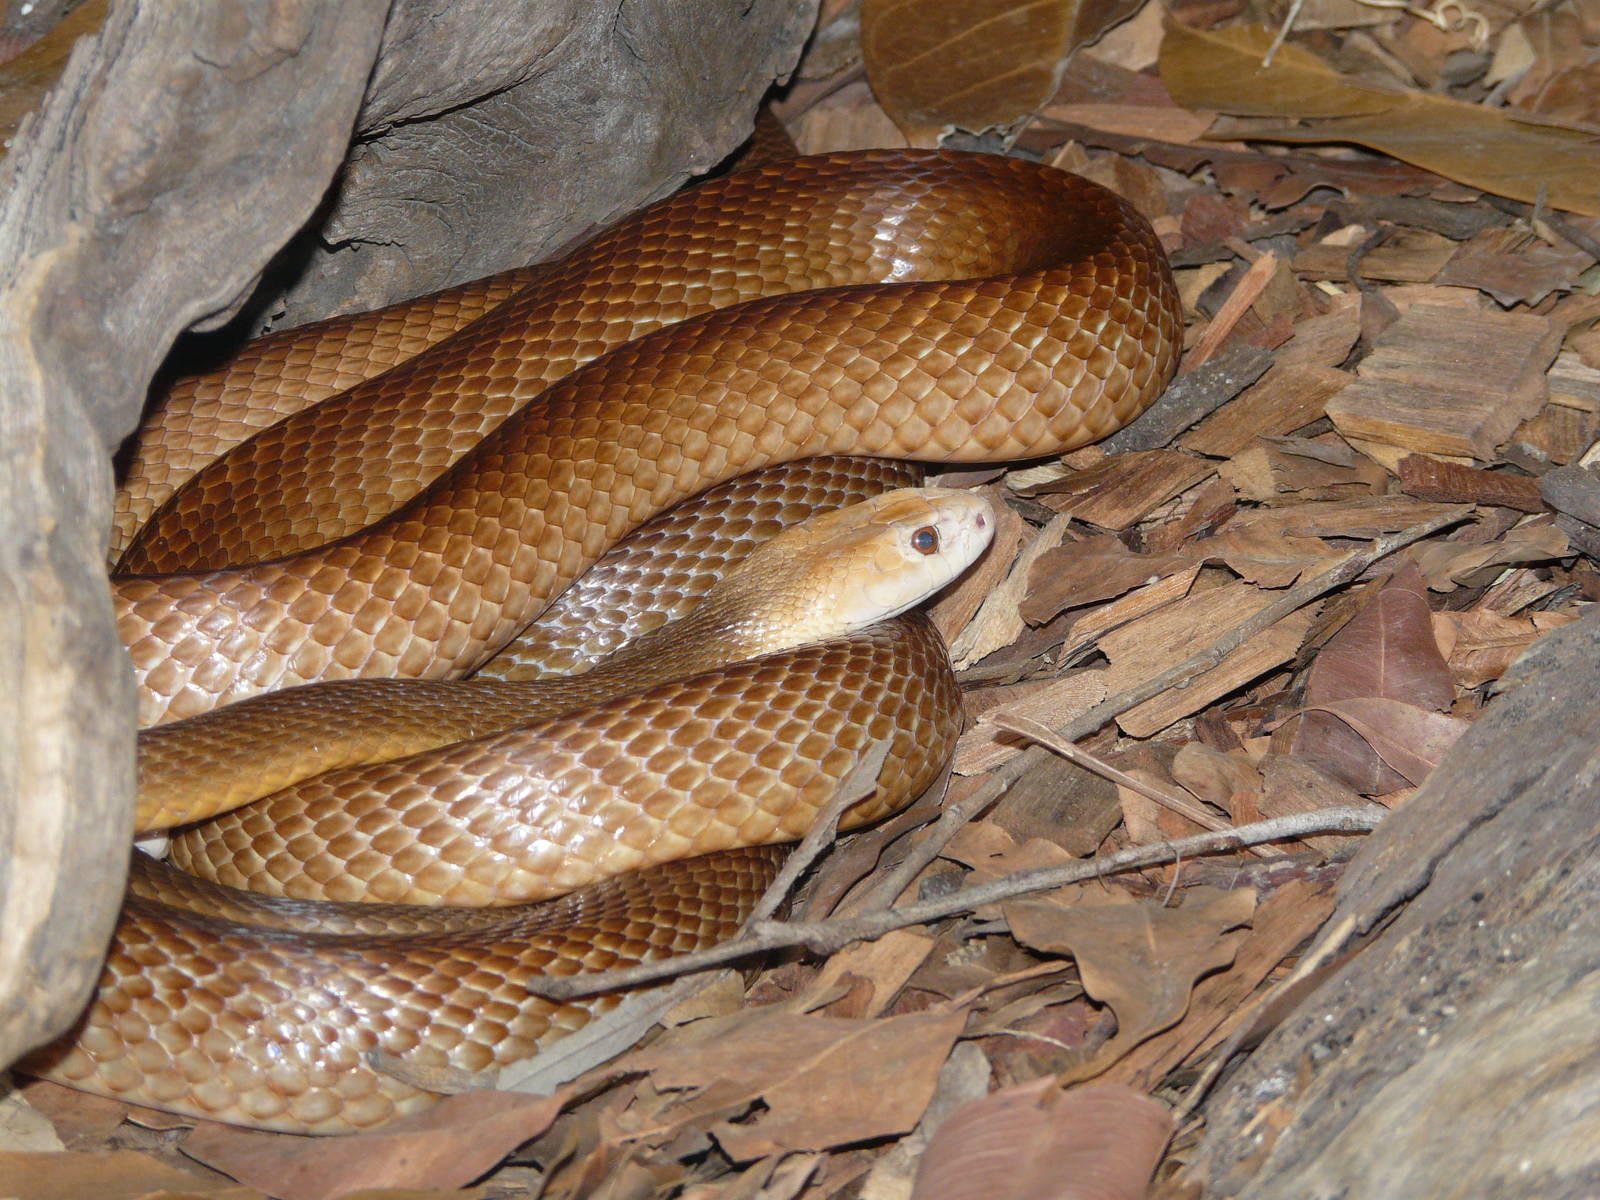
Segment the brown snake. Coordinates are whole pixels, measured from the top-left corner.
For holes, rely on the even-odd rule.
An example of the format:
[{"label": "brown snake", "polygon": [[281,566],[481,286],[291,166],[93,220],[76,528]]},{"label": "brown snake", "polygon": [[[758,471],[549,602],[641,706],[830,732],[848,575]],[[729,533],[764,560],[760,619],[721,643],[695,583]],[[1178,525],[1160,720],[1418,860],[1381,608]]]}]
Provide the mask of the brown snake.
[{"label": "brown snake", "polygon": [[[687,273],[676,300],[650,299],[645,317],[600,312],[565,263],[538,273],[538,284],[406,364],[349,392],[383,404],[449,393],[519,411],[441,475],[404,495],[364,492],[354,522],[377,521],[322,547],[320,516],[278,534],[308,548],[268,563],[114,581],[121,629],[142,684],[144,720],[153,724],[303,681],[377,676],[448,678],[474,669],[629,529],[689,494],[766,464],[841,452],[972,463],[1057,453],[1107,435],[1151,403],[1174,371],[1182,325],[1175,292],[1155,235],[1124,202],[1086,181],[1017,160],[908,151],[822,156],[723,181],[722,209],[739,215],[721,234],[652,220],[653,209],[605,237],[661,274]],[[733,900],[685,899],[669,867],[648,869],[566,909],[605,912],[597,925],[554,925],[516,909],[493,929],[319,943],[308,964],[303,933],[276,934],[131,900],[89,1025],[34,1068],[91,1089],[266,1127],[331,1133],[367,1127],[434,1098],[371,1065],[371,1047],[411,1065],[481,1070],[531,1054],[548,1033],[579,1024],[612,999],[560,1008],[522,995],[516,983],[531,971],[594,969],[727,935],[758,884],[737,884]],[[650,798],[606,765],[615,752],[647,763],[669,746],[688,760],[718,736],[768,776],[803,762],[813,772],[841,746],[891,738],[906,756],[948,753],[954,695],[936,638],[924,623],[908,621],[671,684],[519,731],[540,738],[559,776],[574,769],[657,812],[684,852],[800,831],[806,819],[727,788],[736,817]],[[262,872],[328,883],[341,840],[368,837],[348,858],[369,894],[383,895],[415,845],[405,821],[378,826],[386,801],[363,802],[324,828],[315,820],[271,833],[290,858],[264,857]],[[443,753],[437,779],[395,776],[373,792],[509,786],[518,749],[501,736]],[[477,890],[504,901],[494,866],[457,858],[451,833],[415,888],[453,901]],[[542,295],[548,328],[578,327],[591,349],[550,358],[579,369],[551,385],[525,328]],[[297,508],[294,500],[201,507],[213,527],[249,531]],[[732,859],[678,869],[748,875],[762,851],[737,851]],[[628,816],[617,839],[624,869],[645,862]],[[697,240],[756,249],[698,258]],[[247,809],[230,840],[253,846]],[[751,291],[738,282],[745,271],[767,272]],[[690,241],[662,251],[655,236]]]}]

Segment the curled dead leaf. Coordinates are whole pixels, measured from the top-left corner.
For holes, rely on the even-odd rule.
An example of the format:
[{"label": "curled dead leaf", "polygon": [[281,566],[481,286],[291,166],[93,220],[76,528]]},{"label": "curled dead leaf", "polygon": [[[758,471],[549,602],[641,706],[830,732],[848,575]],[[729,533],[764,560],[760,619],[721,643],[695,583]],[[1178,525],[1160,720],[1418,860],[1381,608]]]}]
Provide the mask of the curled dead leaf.
[{"label": "curled dead leaf", "polygon": [[912,1192],[912,1200],[989,1200],[999,1194],[1001,1178],[1007,1200],[1138,1200],[1143,1196],[1174,1126],[1168,1109],[1157,1100],[1119,1084],[1098,1084],[1061,1092],[1048,1077],[1002,1089],[955,1109],[939,1129],[925,1153]]},{"label": "curled dead leaf", "polygon": [[1010,125],[1035,111],[1054,95],[1068,55],[1142,8],[1142,0],[865,0],[861,16],[861,39],[867,74],[878,100],[913,145],[934,146],[945,132],[955,128],[976,132]]}]

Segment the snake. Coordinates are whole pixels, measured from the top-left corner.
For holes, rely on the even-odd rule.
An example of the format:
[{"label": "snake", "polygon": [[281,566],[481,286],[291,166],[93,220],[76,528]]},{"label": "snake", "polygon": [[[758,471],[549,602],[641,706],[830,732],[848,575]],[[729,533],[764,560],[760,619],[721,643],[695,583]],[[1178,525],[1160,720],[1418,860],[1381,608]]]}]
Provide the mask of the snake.
[{"label": "snake", "polygon": [[[1150,404],[1176,371],[1182,312],[1158,238],[1129,204],[1097,184],[1024,160],[936,151],[882,151],[807,157],[721,180],[709,211],[673,198],[600,237],[606,247],[530,273],[528,285],[403,363],[347,389],[333,406],[380,413],[372,425],[453,430],[420,474],[391,486],[402,452],[355,472],[352,515],[323,522],[329,475],[291,479],[288,500],[270,498],[271,461],[286,480],[313,448],[280,440],[294,416],[250,438],[239,500],[214,498],[225,468],[202,468],[158,506],[172,512],[199,494],[199,534],[139,537],[128,546],[176,546],[180,561],[112,579],[119,628],[140,684],[142,725],[181,721],[309,683],[458,678],[477,670],[631,530],[689,496],[747,473],[840,453],[950,463],[1007,461],[1063,453],[1114,431]],[[472,740],[313,775],[238,813],[212,840],[285,895],[233,901],[242,907],[375,900],[377,932],[310,934],[131,894],[96,999],[75,1031],[26,1068],[106,1094],[259,1127],[325,1134],[365,1129],[438,1099],[383,1061],[478,1071],[521,1058],[615,1002],[615,996],[556,1007],[521,990],[530,973],[591,970],[728,936],[770,867],[770,845],[803,830],[808,806],[767,810],[759,794],[793,767],[841,779],[849,749],[888,739],[936,773],[952,747],[956,693],[939,640],[923,618],[907,617],[714,670]],[[487,789],[515,793],[535,760],[554,793],[595,789],[590,808],[525,833],[513,823],[476,837],[470,810],[446,828],[434,816]],[[691,802],[681,769],[719,738],[743,763],[728,818]],[[633,264],[677,283],[630,316],[625,302],[595,310],[580,278]],[[450,930],[413,915],[414,901],[503,905],[504,923]],[[257,814],[293,792],[302,814],[262,835]],[[544,342],[574,328],[586,347],[552,353]],[[532,896],[576,886],[583,890],[534,910]],[[419,801],[398,822],[383,812],[407,793]],[[908,798],[879,779],[882,806]],[[405,870],[426,843],[436,851],[417,871]],[[717,874],[713,893],[681,882]],[[532,334],[529,313],[557,313]],[[455,414],[500,405],[487,419]],[[702,228],[705,211],[732,216]]]}]

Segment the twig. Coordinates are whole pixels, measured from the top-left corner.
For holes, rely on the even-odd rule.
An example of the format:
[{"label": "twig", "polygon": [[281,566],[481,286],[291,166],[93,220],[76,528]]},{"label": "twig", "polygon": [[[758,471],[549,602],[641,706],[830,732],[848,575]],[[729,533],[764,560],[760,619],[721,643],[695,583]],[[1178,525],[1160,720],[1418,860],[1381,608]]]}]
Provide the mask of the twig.
[{"label": "twig", "polygon": [[[1212,667],[1251,638],[1314,599],[1357,578],[1382,558],[1432,533],[1468,517],[1472,506],[1461,506],[1445,514],[1374,542],[1365,550],[1352,552],[1334,566],[1286,591],[1282,597],[1227,634],[1155,678],[1107,698],[1055,732],[1063,741],[1076,742],[1148,699]],[[947,808],[925,837],[864,906],[866,912],[882,911],[969,821],[1003,796],[1023,775],[1048,761],[1049,752],[1036,744],[989,771],[984,783],[960,802]]]},{"label": "twig", "polygon": [[805,836],[785,860],[779,872],[752,910],[746,922],[747,927],[767,920],[779,907],[800,876],[834,840],[839,820],[846,808],[869,797],[877,790],[879,777],[889,748],[888,741],[880,741],[871,748],[841,782],[834,798],[826,805]]},{"label": "twig", "polygon": [[1371,831],[1388,813],[1380,804],[1327,809],[1267,820],[1224,831],[1138,847],[1088,861],[1028,871],[885,912],[806,923],[763,922],[731,942],[702,951],[628,968],[585,975],[529,980],[529,991],[559,1000],[643,984],[782,948],[804,946],[820,954],[830,954],[854,941],[874,939],[896,929],[946,918],[1006,899],[1186,857],[1229,851],[1269,841],[1301,838],[1309,834]]},{"label": "twig", "polygon": [[1030,738],[1073,763],[1118,785],[1129,789],[1209,830],[1220,831],[1232,828],[1232,822],[1216,816],[1197,804],[1153,786],[1126,773],[1058,736],[1044,725],[1031,719],[1002,712],[991,717],[990,722],[998,728]]}]

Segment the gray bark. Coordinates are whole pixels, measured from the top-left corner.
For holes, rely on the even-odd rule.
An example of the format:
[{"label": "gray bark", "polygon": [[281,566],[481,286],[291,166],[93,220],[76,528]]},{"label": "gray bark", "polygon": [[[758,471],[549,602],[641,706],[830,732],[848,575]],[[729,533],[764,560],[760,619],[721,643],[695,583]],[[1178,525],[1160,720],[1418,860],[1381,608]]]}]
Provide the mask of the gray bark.
[{"label": "gray bark", "polygon": [[1207,1106],[1208,1126],[1197,1165],[1211,1197],[1298,1200],[1590,1197],[1600,1193],[1600,884],[1600,707],[1600,618],[1589,617],[1541,640],[1508,672],[1501,694],[1412,799],[1383,825],[1353,860],[1318,951],[1357,950],[1270,1035]]}]

